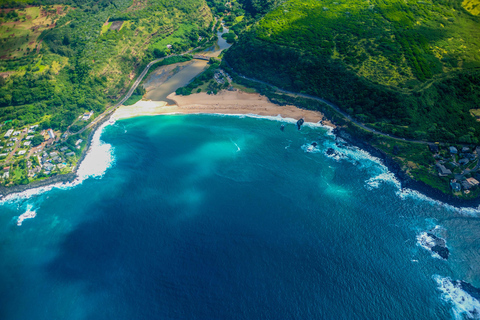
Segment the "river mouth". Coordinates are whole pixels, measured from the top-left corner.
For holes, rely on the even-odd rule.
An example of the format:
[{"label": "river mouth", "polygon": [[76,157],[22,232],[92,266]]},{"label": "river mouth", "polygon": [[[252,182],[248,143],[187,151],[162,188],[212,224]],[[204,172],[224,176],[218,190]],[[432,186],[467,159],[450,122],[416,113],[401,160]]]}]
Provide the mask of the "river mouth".
[{"label": "river mouth", "polygon": [[169,105],[175,105],[174,101],[167,98],[168,95],[176,91],[177,89],[186,85],[206,68],[208,61],[200,60],[191,60],[193,61],[184,62],[172,65],[162,66],[158,68],[148,77],[143,85],[147,92],[143,98],[147,100],[158,101],[165,101]]},{"label": "river mouth", "polygon": [[[207,68],[208,62],[209,61],[193,59],[193,60],[165,66],[161,66],[157,68],[148,76],[143,85],[146,91],[143,99],[146,100],[167,102],[167,105],[175,105],[174,101],[166,97],[180,88],[189,84],[193,79]],[[216,44],[199,53],[201,55],[212,57],[218,57],[223,50],[229,48],[230,46],[222,36],[222,35],[230,30],[224,27],[222,31],[217,33],[218,40]]]}]

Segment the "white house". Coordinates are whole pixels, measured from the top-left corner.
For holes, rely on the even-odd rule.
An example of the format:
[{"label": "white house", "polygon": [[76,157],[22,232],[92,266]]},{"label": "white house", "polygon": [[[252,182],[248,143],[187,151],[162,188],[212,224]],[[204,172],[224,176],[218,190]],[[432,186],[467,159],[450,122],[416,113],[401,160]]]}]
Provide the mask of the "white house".
[{"label": "white house", "polygon": [[48,129],[48,134],[51,139],[55,139],[55,135],[52,129]]}]

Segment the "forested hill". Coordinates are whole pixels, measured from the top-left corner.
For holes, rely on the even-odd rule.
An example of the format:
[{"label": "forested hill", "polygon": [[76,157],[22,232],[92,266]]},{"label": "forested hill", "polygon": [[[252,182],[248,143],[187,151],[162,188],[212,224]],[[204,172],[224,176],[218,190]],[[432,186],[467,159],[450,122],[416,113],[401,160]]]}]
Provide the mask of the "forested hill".
[{"label": "forested hill", "polygon": [[213,16],[205,0],[54,0],[10,1],[0,0],[0,121],[13,120],[8,126],[21,127],[26,124],[40,123],[42,127],[63,130],[84,112],[92,110],[97,114],[116,101],[136,76],[137,72],[152,60],[170,53],[182,52],[206,42],[212,34]]},{"label": "forested hill", "polygon": [[480,19],[477,15],[480,4],[478,0],[440,0],[411,1],[391,0],[322,0],[286,0],[266,15],[226,53],[225,58],[240,73],[270,82],[286,89],[310,93],[332,101],[361,121],[384,131],[401,136],[421,139],[479,143],[480,125],[474,117],[480,107]]}]

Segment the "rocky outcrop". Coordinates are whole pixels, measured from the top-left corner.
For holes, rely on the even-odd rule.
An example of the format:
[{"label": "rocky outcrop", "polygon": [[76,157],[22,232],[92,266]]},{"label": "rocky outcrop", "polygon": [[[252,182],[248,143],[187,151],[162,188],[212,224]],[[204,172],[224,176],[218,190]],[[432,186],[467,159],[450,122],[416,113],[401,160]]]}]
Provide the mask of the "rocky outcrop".
[{"label": "rocky outcrop", "polygon": [[480,204],[480,198],[468,200],[460,199],[452,195],[446,194],[420,181],[415,180],[403,171],[398,163],[383,151],[376,148],[371,145],[366,141],[359,138],[355,137],[344,131],[344,129],[340,127],[336,127],[333,132],[337,137],[341,138],[347,142],[370,153],[373,156],[382,160],[384,165],[397,177],[401,184],[401,188],[407,188],[415,190],[428,197],[457,207],[472,207],[477,208]]}]

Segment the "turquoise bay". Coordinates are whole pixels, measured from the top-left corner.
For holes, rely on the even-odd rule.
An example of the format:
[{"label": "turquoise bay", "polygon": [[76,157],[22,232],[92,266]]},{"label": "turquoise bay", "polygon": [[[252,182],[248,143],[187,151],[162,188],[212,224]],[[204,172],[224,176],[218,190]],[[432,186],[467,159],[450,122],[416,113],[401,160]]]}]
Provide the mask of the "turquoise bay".
[{"label": "turquoise bay", "polygon": [[[92,161],[105,165],[110,153],[114,159],[101,177],[92,177],[75,186],[54,189],[28,197],[6,200],[0,207],[0,318],[5,319],[377,319],[449,319],[456,315],[467,316],[470,305],[462,309],[439,286],[438,279],[466,280],[478,286],[476,274],[463,260],[477,250],[466,235],[479,230],[477,212],[464,212],[402,191],[391,173],[377,161],[358,149],[337,142],[326,128],[305,126],[299,132],[291,122],[281,131],[279,121],[241,117],[206,115],[170,116],[142,117],[119,121],[103,130],[101,151],[106,158],[97,155]],[[418,235],[437,226],[444,231],[453,258],[446,261],[435,257],[417,243]],[[20,227],[16,219],[28,210],[36,213],[36,217],[24,220]],[[329,147],[339,152],[332,157],[325,154]],[[314,140],[318,145],[313,151],[307,148]]]}]

